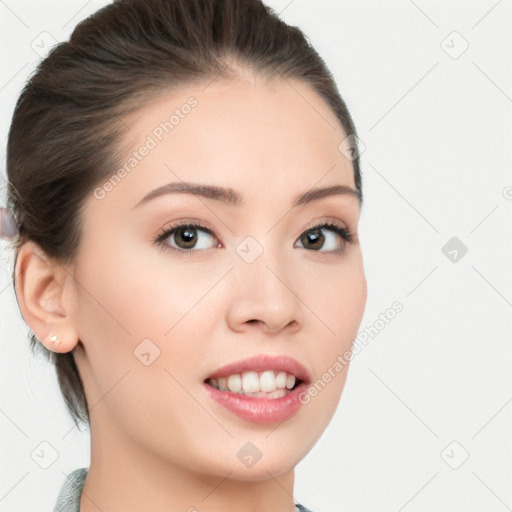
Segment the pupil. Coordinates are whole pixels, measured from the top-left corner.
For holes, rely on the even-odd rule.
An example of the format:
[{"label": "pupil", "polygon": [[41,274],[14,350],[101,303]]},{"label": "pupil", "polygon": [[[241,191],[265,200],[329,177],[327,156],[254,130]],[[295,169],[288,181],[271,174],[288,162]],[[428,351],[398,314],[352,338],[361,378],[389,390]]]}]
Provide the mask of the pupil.
[{"label": "pupil", "polygon": [[321,230],[319,229],[315,229],[317,230],[310,231],[306,236],[314,245],[316,241],[318,243],[315,245],[317,245],[321,246],[323,241],[324,236],[321,234]]},{"label": "pupil", "polygon": [[192,232],[195,230],[188,228],[182,228],[182,230],[178,230],[178,234],[179,234],[178,238],[182,240],[184,244],[188,246],[188,245],[193,246],[195,242],[195,239],[196,235]]}]

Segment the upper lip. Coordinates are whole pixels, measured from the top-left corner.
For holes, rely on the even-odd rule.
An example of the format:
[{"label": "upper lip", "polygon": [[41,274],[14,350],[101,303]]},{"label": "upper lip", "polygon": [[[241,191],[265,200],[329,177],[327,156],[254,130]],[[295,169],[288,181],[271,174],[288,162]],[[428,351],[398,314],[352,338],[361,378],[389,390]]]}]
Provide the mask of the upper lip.
[{"label": "upper lip", "polygon": [[245,359],[230,363],[218,369],[207,378],[216,379],[234,374],[238,374],[249,371],[261,372],[267,370],[272,370],[276,372],[283,371],[294,376],[299,380],[309,384],[312,380],[311,373],[307,370],[305,366],[295,359],[291,357],[283,355],[273,355],[261,354]]}]

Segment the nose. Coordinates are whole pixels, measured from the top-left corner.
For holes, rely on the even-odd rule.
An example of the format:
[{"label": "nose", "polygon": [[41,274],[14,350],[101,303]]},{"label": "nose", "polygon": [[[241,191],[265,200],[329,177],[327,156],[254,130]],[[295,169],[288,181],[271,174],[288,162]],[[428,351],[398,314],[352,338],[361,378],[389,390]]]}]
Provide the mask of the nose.
[{"label": "nose", "polygon": [[284,264],[278,264],[275,258],[268,258],[261,256],[258,260],[250,264],[239,262],[232,271],[232,277],[229,304],[227,312],[227,322],[231,329],[238,332],[260,329],[266,334],[275,334],[280,333],[284,330],[290,334],[298,331],[303,326],[304,304],[299,295],[298,279],[294,279],[293,270],[284,271]]}]

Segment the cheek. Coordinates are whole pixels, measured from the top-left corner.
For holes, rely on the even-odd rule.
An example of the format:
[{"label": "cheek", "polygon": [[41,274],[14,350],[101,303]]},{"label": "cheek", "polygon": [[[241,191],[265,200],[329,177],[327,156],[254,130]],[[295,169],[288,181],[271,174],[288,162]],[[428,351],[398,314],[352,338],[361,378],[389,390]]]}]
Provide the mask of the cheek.
[{"label": "cheek", "polygon": [[[102,250],[103,256],[90,252],[78,268],[76,273],[78,282],[83,283],[79,297],[79,309],[77,317],[79,324],[79,337],[86,347],[92,371],[104,392],[128,370],[139,370],[143,368],[146,372],[142,379],[152,378],[158,373],[161,379],[169,379],[165,372],[164,367],[178,378],[188,379],[198,361],[203,361],[204,348],[212,321],[219,316],[213,314],[212,302],[204,297],[217,278],[214,274],[199,279],[185,270],[183,265],[176,264],[164,256],[153,257],[157,250],[122,249],[122,243],[113,243],[108,250]],[[157,383],[152,381],[153,389],[158,389]],[[82,263],[94,260],[94,265]],[[143,362],[150,362],[146,367]]]},{"label": "cheek", "polygon": [[[143,255],[132,251],[128,258],[123,251],[112,248],[102,257],[89,253],[77,268],[76,277],[81,284],[78,305],[79,337],[85,345],[88,361],[86,368],[90,403],[98,403],[97,415],[108,412],[128,429],[133,429],[132,436],[144,431],[159,418],[160,423],[176,425],[176,411],[183,411],[183,417],[193,417],[197,412],[197,404],[178,383],[183,383],[188,390],[190,383],[197,388],[203,383],[190,380],[197,372],[197,361],[203,360],[206,324],[204,310],[209,305],[200,301],[209,282],[194,280],[178,265],[174,271],[171,264],[161,265],[166,259],[160,259],[160,266],[153,265],[148,269]],[[160,435],[157,429],[148,437],[155,439]],[[84,261],[95,261],[93,265],[83,264]],[[196,320],[199,315],[202,319],[200,325]],[[177,434],[178,429],[170,429]]]},{"label": "cheek", "polygon": [[366,305],[367,297],[367,284],[360,249],[356,249],[340,264],[332,266],[327,265],[318,266],[315,275],[306,272],[306,279],[302,281],[302,294],[311,314],[311,319],[309,323],[317,326],[316,332],[323,341],[325,349],[319,359],[325,364],[332,363],[328,359],[337,356],[340,350],[346,350],[357,335]]},{"label": "cheek", "polygon": [[319,318],[312,316],[312,321],[317,327],[319,350],[314,352],[314,368],[315,380],[305,398],[308,403],[307,407],[314,409],[320,423],[327,423],[334,413],[341,396],[347,378],[351,356],[350,350],[359,330],[367,299],[367,284],[360,252],[355,250],[354,258],[348,259],[333,272],[327,268],[322,269],[323,275],[318,276],[319,286],[311,289],[307,296],[312,312],[316,312]]},{"label": "cheek", "polygon": [[161,338],[173,328],[201,296],[202,283],[198,280],[190,277],[181,265],[176,265],[162,257],[152,258],[151,251],[138,250],[128,247],[123,250],[121,244],[113,244],[100,252],[84,254],[76,273],[77,280],[82,286],[80,291],[79,318],[85,329],[89,330],[92,341],[102,339],[104,343],[112,342],[116,339],[129,339],[131,344],[148,337]]}]

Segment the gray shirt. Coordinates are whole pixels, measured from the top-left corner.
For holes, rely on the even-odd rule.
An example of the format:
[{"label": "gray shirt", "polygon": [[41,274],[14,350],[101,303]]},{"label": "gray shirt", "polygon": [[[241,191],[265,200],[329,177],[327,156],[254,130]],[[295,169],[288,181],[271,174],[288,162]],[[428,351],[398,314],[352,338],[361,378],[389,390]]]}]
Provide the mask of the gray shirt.
[{"label": "gray shirt", "polygon": [[[80,512],[80,499],[86,476],[87,476],[88,468],[80,468],[70,473],[67,477],[60,489],[56,503],[53,512]],[[310,510],[299,504],[295,504],[295,512],[311,512]]]}]

